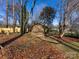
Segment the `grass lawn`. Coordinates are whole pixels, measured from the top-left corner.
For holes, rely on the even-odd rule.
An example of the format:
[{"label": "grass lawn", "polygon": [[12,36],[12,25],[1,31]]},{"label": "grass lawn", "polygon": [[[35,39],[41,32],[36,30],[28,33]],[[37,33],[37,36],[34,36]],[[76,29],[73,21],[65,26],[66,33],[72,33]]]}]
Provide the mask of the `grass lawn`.
[{"label": "grass lawn", "polygon": [[71,44],[75,45],[75,46],[79,47],[79,42],[71,42]]}]

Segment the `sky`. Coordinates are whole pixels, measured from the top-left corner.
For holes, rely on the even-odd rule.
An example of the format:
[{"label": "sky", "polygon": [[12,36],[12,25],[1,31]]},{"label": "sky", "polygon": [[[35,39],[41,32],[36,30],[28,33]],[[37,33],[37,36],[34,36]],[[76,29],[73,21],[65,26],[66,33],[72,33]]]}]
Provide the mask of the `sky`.
[{"label": "sky", "polygon": [[[57,2],[61,0],[37,0],[36,3],[36,4],[33,11],[34,15],[33,13],[33,19],[30,19],[30,21],[35,19],[35,18],[39,16],[40,13],[45,6],[49,6],[53,8],[57,11],[59,8],[57,5]],[[4,18],[6,15],[6,0],[2,0],[2,3],[1,0],[0,1],[0,16],[1,14]],[[27,10],[30,11],[33,3],[33,0],[29,0],[27,6]],[[55,18],[53,23],[55,24],[53,25],[57,25],[58,24],[58,20],[60,19],[56,18]],[[11,1],[13,0],[9,0],[10,5],[11,3]],[[0,20],[3,20],[3,18],[0,18]],[[15,0],[16,3],[18,0]],[[58,16],[58,13],[55,15]]]}]

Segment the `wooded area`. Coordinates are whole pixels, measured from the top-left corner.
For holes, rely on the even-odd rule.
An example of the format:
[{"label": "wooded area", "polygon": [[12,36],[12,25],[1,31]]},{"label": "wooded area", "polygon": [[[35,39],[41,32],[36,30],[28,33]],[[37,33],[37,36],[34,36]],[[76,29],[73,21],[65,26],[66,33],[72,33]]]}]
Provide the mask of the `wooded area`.
[{"label": "wooded area", "polygon": [[[19,58],[18,56],[23,57],[21,56],[23,55],[17,55],[21,53],[25,54],[23,56],[24,58],[20,58],[20,59],[52,59],[73,59],[71,58],[79,59],[79,0],[56,0],[54,4],[48,4],[48,7],[46,3],[44,7],[42,6],[41,5],[42,1],[44,3],[45,1],[37,0],[4,0],[0,0],[0,8],[1,6],[0,10],[0,48],[1,48],[0,52],[0,58],[5,59],[19,59]],[[71,55],[67,55],[68,51],[70,51]],[[48,2],[54,1],[52,0],[45,0]],[[77,55],[72,57],[72,52],[74,52],[73,55]],[[24,50],[20,52],[19,48],[20,49]],[[5,54],[5,56],[2,56],[1,54]],[[11,54],[11,56],[10,58],[9,54]],[[9,50],[14,49],[11,51]],[[8,57],[7,56],[6,54],[8,54]],[[40,5],[40,7],[37,6]],[[37,3],[40,2],[39,4]],[[43,49],[43,54],[42,52]],[[13,52],[14,54],[11,53]],[[33,51],[32,49],[33,47]],[[66,49],[67,47],[67,51]],[[38,54],[39,52],[39,56]],[[4,6],[6,7],[3,7]],[[39,11],[36,11],[37,10]],[[3,11],[3,14],[2,12]],[[18,53],[17,51],[18,50]],[[76,51],[78,52],[75,52]],[[77,54],[74,54],[75,53]]]},{"label": "wooded area", "polygon": [[[27,0],[22,0],[24,1],[18,0],[17,4],[16,2],[15,4],[15,0],[12,0],[12,3],[10,4],[9,5],[8,0],[6,0],[6,17],[5,17],[1,15],[1,18],[3,18],[5,23],[3,24],[2,25],[7,28],[10,26],[13,27],[13,32],[15,32],[15,27],[18,26],[18,27],[22,30],[21,31],[20,30],[21,34],[25,34],[23,33],[30,31],[29,27],[30,28],[31,27],[33,27],[31,26],[35,24],[39,24],[43,25],[45,29],[49,27],[51,27],[48,29],[53,28],[53,25],[51,25],[52,21],[54,23],[53,19],[56,18],[56,13],[58,12],[60,16],[59,17],[59,21],[58,19],[59,24],[56,26],[54,26],[59,28],[57,28],[59,32],[59,36],[61,37],[66,33],[64,32],[69,32],[70,34],[70,32],[78,34],[79,30],[77,29],[79,29],[78,24],[79,26],[78,22],[79,24],[78,20],[78,16],[77,17],[72,14],[76,13],[77,16],[78,14],[78,11],[79,7],[78,9],[79,2],[78,4],[79,1],[77,1],[71,0],[73,1],[69,0],[68,1],[64,0],[60,0],[62,1],[56,3],[56,5],[60,8],[57,10],[53,9],[55,8],[48,7],[44,7],[43,10],[40,15],[37,21],[32,22],[32,24],[32,25],[29,25],[28,22],[30,17],[31,18],[33,15],[33,10],[36,5],[37,0],[36,2],[36,0],[32,1],[33,4],[32,5],[30,12],[27,10],[27,6],[28,2]],[[13,20],[11,21],[13,21],[13,25],[11,24],[9,24],[9,18],[10,16]],[[19,23],[18,25],[17,24],[17,20]],[[62,2],[62,4],[59,3]],[[26,30],[28,29],[28,31]]]}]

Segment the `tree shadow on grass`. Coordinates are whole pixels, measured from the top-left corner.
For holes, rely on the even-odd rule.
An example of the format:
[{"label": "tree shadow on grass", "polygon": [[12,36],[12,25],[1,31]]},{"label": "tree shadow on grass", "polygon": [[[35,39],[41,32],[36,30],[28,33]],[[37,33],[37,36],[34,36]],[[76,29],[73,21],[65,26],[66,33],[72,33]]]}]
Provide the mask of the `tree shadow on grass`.
[{"label": "tree shadow on grass", "polygon": [[68,42],[64,42],[62,38],[58,38],[60,39],[48,36],[49,38],[53,39],[66,46],[74,50],[75,51],[79,52],[79,49],[72,46],[68,44],[65,44]]}]

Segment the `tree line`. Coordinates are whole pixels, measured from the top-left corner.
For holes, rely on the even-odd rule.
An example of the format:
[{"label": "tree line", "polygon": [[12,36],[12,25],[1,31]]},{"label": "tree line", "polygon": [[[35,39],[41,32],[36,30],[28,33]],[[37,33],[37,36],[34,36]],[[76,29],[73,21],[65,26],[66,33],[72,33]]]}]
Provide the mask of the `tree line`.
[{"label": "tree line", "polygon": [[[73,16],[72,15],[74,14],[72,13],[79,12],[78,9],[79,11],[78,7],[79,3],[79,1],[76,0],[74,3],[74,0],[60,0],[60,3],[58,0],[56,4],[59,8],[60,9],[56,10],[53,8],[49,6],[44,7],[42,11],[41,13],[40,11],[39,19],[41,20],[39,20],[32,24],[32,25],[35,24],[39,24],[43,25],[44,29],[44,33],[47,34],[48,33],[50,28],[49,29],[49,25],[53,22],[53,20],[56,16],[57,11],[59,14],[59,21],[57,22],[59,22],[58,26],[59,32],[59,36],[62,37],[63,37],[63,36],[66,32],[67,31],[73,29],[71,28],[76,28],[74,27],[75,25],[77,30],[74,31],[78,31],[78,24],[76,24],[76,19],[78,22],[78,18],[79,18],[78,16],[75,20],[73,19],[76,17],[72,18]],[[20,30],[21,34],[22,34],[26,33],[26,29],[29,28],[28,22],[29,18],[29,17],[33,16],[33,10],[36,5],[37,0],[33,0],[32,3],[33,3],[31,8],[30,12],[28,12],[27,7],[28,0],[18,0],[18,2],[16,5],[15,0],[12,0],[12,4],[10,5],[8,4],[9,0],[6,0],[6,26],[5,26],[7,29],[8,25],[8,21],[9,23],[8,16],[11,16],[13,19],[13,31],[15,32],[16,23],[17,19],[19,22],[19,26],[20,24],[21,32]],[[31,28],[28,30],[31,31],[29,30],[33,28]],[[78,15],[79,17],[79,14],[77,13]],[[33,26],[29,26],[31,27]]]}]

